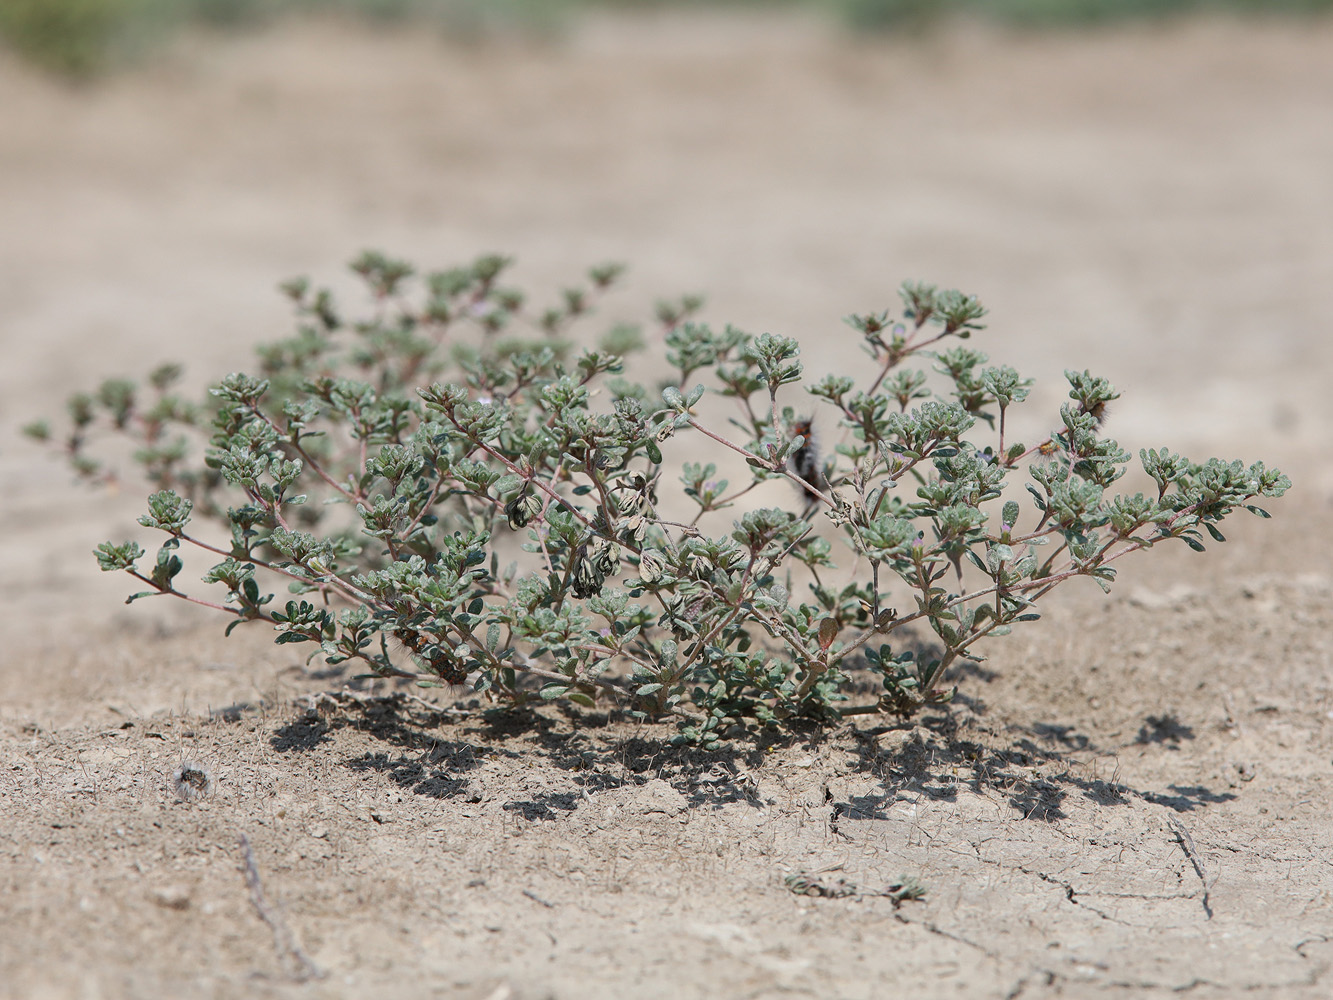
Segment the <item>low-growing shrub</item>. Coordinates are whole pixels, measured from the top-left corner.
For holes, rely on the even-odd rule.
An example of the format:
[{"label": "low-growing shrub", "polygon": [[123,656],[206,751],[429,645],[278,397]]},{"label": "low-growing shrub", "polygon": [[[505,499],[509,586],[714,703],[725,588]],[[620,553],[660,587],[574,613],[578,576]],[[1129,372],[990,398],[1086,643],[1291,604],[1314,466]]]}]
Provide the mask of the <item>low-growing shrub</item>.
[{"label": "low-growing shrub", "polygon": [[[1261,463],[1191,461],[1164,448],[1139,453],[1153,490],[1113,494],[1131,456],[1100,431],[1113,386],[1086,372],[1068,371],[1069,396],[1050,435],[1030,444],[1012,440],[1010,412],[1028,396],[1030,381],[967,345],[986,313],[974,297],[917,283],[901,287],[902,310],[847,317],[870,361],[861,377],[834,372],[808,382],[796,339],[698,323],[699,298],[658,303],[654,331],[616,324],[595,340],[574,334],[620,269],[600,266],[549,310],[532,312],[523,293],[505,283],[507,260],[493,256],[416,281],[411,265],[368,253],[352,265],[371,291],[369,315],[349,322],[330,293],[298,280],[283,286],[298,315],[296,335],[260,348],[255,373],[226,375],[201,406],[171,392],[180,369],[160,367],[141,385],[116,379],[70,401],[71,430],[60,439],[43,423],[27,430],[63,449],[84,478],[112,475],[90,447],[107,428],[135,441],[135,457],[155,489],[140,523],[167,536],[152,558],[134,540],[98,546],[101,569],[128,573],[144,587],[129,600],[166,594],[212,607],[238,624],[266,622],[280,643],[307,644],[330,664],[353,662],[370,674],[444,686],[469,684],[504,706],[561,698],[589,707],[600,699],[636,716],[679,716],[686,737],[709,742],[736,728],[873,711],[905,715],[942,699],[951,664],[981,657],[979,642],[1037,618],[1036,604],[1062,583],[1084,576],[1109,589],[1120,558],[1174,540],[1199,550],[1229,512],[1284,493],[1290,481]],[[849,671],[877,674],[878,692],[849,703]],[[653,386],[622,377],[646,343]],[[203,558],[202,589],[182,583],[186,552]],[[784,479],[780,507],[755,504],[755,490]],[[821,454],[811,436],[821,415],[837,443]]]}]

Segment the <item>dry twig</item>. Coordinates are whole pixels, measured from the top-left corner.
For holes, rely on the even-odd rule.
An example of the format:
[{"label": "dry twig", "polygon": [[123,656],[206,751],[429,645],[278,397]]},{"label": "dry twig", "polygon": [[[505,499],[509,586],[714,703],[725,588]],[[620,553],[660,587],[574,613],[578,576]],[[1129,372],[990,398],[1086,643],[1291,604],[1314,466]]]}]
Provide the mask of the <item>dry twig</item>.
[{"label": "dry twig", "polygon": [[1202,905],[1208,920],[1212,920],[1213,914],[1210,903],[1211,882],[1205,875],[1201,858],[1188,831],[1176,817],[1170,817],[1168,821],[1178,841],[1201,881],[1203,888]]},{"label": "dry twig", "polygon": [[322,978],[324,974],[303,951],[280,913],[274,910],[267,902],[248,838],[242,833],[238,838],[242,854],[242,871],[251,895],[252,902],[261,919],[271,928],[280,963],[289,970],[290,975],[299,983],[312,978]]}]

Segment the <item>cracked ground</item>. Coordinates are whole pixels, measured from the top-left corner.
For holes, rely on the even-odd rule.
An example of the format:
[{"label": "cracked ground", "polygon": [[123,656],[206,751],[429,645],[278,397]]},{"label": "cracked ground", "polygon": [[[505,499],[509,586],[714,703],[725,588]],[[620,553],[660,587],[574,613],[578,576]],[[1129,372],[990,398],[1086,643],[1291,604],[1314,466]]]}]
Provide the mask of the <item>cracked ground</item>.
[{"label": "cracked ground", "polygon": [[[48,81],[0,53],[0,330],[7,362],[0,370],[0,631],[0,997],[422,997],[492,1000],[622,997],[1329,997],[1333,956],[1333,476],[1327,372],[1333,369],[1332,24],[1210,21],[1032,38],[962,27],[930,39],[851,40],[813,22],[695,15],[646,21],[599,18],[562,40],[458,45],[404,31],[293,23],[250,35],[187,39],[160,59],[85,89]],[[104,376],[179,358],[197,385],[288,323],[275,283],[297,272],[323,279],[368,244],[442,267],[490,249],[516,253],[524,281],[554,289],[595,260],[628,259],[632,279],[605,307],[607,321],[645,315],[656,297],[707,291],[709,320],[801,337],[812,374],[856,369],[856,344],[838,338],[841,315],[890,305],[900,279],[924,278],[978,293],[992,313],[976,347],[1038,379],[1031,409],[1056,413],[1063,367],[1090,368],[1123,388],[1107,426],[1128,450],[1160,446],[1280,464],[1298,485],[1265,522],[1250,517],[1205,555],[1165,550],[1126,567],[1112,596],[1072,587],[1051,599],[1043,618],[957,668],[953,704],[908,723],[866,716],[838,729],[739,739],[710,754],[671,745],[673,730],[590,713],[504,718],[424,692],[358,687],[244,629],[226,641],[208,616],[146,602],[123,608],[124,584],[97,574],[89,550],[134,528],[143,490],[89,493],[12,430]],[[184,761],[204,795],[182,802],[171,786]]]}]

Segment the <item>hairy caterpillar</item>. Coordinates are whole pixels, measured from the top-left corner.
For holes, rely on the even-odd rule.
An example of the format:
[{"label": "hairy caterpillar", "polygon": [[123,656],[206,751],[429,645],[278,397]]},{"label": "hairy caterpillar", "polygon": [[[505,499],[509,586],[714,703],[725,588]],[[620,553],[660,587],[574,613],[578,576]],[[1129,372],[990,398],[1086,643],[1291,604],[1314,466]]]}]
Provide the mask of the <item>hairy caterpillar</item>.
[{"label": "hairy caterpillar", "polygon": [[431,636],[411,628],[399,628],[393,630],[392,634],[397,641],[414,654],[434,673],[447,683],[453,685],[462,685],[466,682],[467,671],[464,665],[451,658],[446,650],[437,644]]}]

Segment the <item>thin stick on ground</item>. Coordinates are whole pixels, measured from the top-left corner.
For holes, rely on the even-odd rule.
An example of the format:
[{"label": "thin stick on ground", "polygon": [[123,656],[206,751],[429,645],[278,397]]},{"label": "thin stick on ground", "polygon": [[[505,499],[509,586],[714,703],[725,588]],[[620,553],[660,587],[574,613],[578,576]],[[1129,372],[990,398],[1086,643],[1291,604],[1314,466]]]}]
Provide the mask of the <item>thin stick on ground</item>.
[{"label": "thin stick on ground", "polygon": [[1200,879],[1203,888],[1202,905],[1208,920],[1214,918],[1210,903],[1210,894],[1211,884],[1204,871],[1202,861],[1189,832],[1177,818],[1169,817],[1168,822],[1176,836],[1176,838]]},{"label": "thin stick on ground", "polygon": [[251,895],[252,902],[261,919],[270,927],[273,933],[275,949],[281,964],[288,968],[293,978],[298,981],[305,981],[312,978],[322,978],[324,974],[303,951],[280,913],[272,908],[267,902],[248,838],[243,832],[238,838],[242,854],[242,871]]}]

